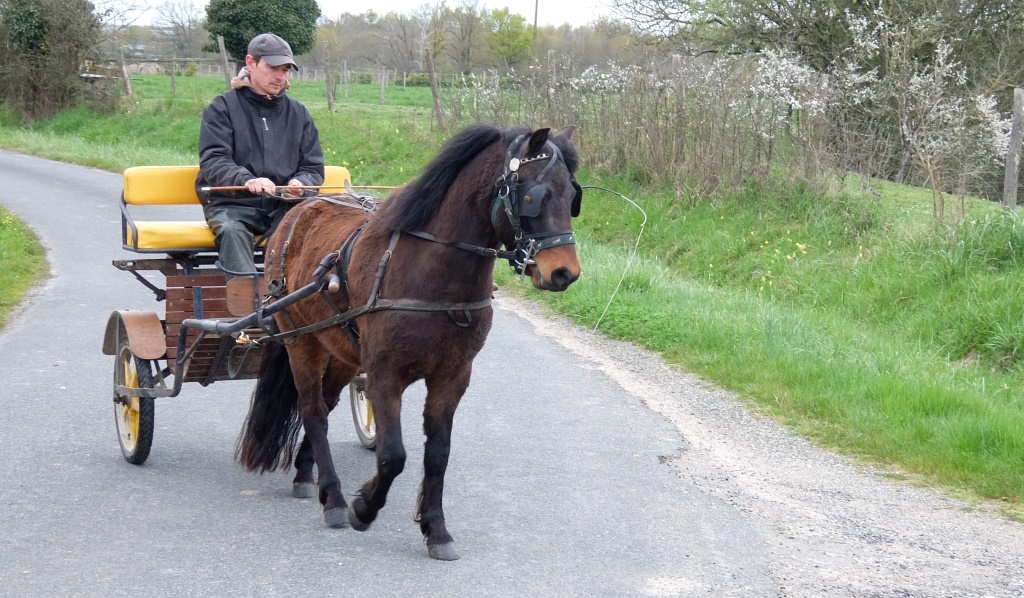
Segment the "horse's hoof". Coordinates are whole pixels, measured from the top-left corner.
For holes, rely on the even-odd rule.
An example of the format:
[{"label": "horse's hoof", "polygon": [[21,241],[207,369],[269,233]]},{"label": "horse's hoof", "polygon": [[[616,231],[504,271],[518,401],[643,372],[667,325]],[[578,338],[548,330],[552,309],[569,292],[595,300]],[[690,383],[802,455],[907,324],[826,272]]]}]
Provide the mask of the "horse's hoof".
[{"label": "horse's hoof", "polygon": [[362,532],[369,529],[371,522],[363,522],[356,513],[353,505],[349,505],[348,510],[348,522],[354,530]]},{"label": "horse's hoof", "polygon": [[348,517],[345,508],[335,508],[324,511],[324,519],[327,526],[333,528],[344,528],[348,526]]},{"label": "horse's hoof", "polygon": [[292,492],[294,497],[296,498],[305,499],[317,497],[318,485],[313,483],[293,483],[293,488]]},{"label": "horse's hoof", "polygon": [[451,561],[458,560],[460,556],[454,547],[454,542],[449,542],[442,544],[428,545],[428,553],[431,558],[444,561]]}]

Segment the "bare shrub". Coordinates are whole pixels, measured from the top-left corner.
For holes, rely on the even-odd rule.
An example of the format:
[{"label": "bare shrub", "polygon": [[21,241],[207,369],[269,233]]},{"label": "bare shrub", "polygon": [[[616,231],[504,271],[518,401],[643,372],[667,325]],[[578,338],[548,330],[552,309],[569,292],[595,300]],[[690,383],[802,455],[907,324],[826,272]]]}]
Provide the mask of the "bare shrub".
[{"label": "bare shrub", "polygon": [[7,0],[0,15],[0,33],[7,43],[0,44],[0,91],[3,100],[7,105],[30,119],[48,117],[79,101],[84,84],[78,76],[87,51],[95,45],[99,31],[99,24],[93,12],[93,5],[86,0]]},{"label": "bare shrub", "polygon": [[877,10],[873,22],[848,16],[854,41],[849,52],[824,72],[809,67],[803,57],[788,51],[765,50],[758,54],[654,57],[642,65],[609,64],[580,69],[571,57],[550,54],[507,76],[508,87],[466,84],[457,91],[456,119],[539,126],[578,125],[578,147],[588,167],[629,174],[637,183],[666,185],[695,202],[723,190],[737,190],[748,182],[793,181],[826,195],[849,172],[930,187],[934,191],[936,220],[946,219],[946,196],[989,195],[993,181],[1001,179],[1009,122],[998,113],[993,97],[967,97],[964,68],[950,58],[950,46],[940,39],[921,45],[931,21],[896,23]]},{"label": "bare shrub", "polygon": [[553,126],[572,124],[579,126],[579,145],[587,166],[628,173],[640,183],[669,184],[681,194],[698,200],[724,188],[739,189],[747,180],[765,180],[780,168],[789,176],[815,181],[827,167],[817,124],[823,113],[820,78],[789,55],[772,54],[761,56],[736,56],[672,57],[643,66],[610,64],[578,71],[570,58],[545,63],[534,62],[523,73],[510,73],[511,92],[485,89],[473,95],[475,110],[468,114],[472,119]]}]

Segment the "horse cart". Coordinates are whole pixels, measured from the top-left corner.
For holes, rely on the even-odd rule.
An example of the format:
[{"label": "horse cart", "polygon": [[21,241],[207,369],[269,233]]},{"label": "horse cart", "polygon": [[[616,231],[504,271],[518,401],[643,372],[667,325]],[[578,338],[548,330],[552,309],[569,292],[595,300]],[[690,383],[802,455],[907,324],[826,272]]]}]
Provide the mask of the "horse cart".
[{"label": "horse cart", "polygon": [[[256,379],[236,453],[239,465],[256,473],[294,469],[293,496],[319,499],[326,526],[366,531],[375,520],[407,458],[401,431],[402,394],[420,379],[427,389],[423,410],[423,474],[415,517],[432,559],[459,559],[444,516],[442,500],[455,412],[470,383],[473,361],[483,347],[493,321],[493,275],[498,260],[507,260],[511,269],[538,290],[562,292],[581,276],[571,219],[581,213],[582,189],[574,177],[580,161],[571,137],[575,127],[533,129],[474,124],[450,136],[416,179],[395,189],[384,202],[351,192],[317,194],[287,211],[257,257],[261,272],[225,280],[216,263],[213,236],[204,222],[141,221],[129,213],[145,206],[197,203],[194,168],[139,168],[124,173],[122,244],[139,258],[113,261],[118,268],[133,274],[167,304],[164,318],[151,311],[115,311],[109,319],[102,349],[115,357],[113,397],[120,445],[128,462],[143,463],[152,445],[155,398],[178,395],[184,382]],[[328,417],[347,385],[360,441],[375,449],[376,470],[353,495],[344,493],[328,442]],[[348,171],[328,166],[325,187],[348,186]],[[164,275],[165,285],[153,283],[154,272]]]},{"label": "horse cart", "polygon": [[[203,220],[141,220],[134,217],[152,207],[199,204],[195,183],[198,166],[151,166],[128,168],[124,173],[121,201],[123,247],[139,257],[112,261],[117,269],[131,273],[165,305],[163,317],[151,310],[117,310],[109,316],[103,342],[103,353],[114,356],[113,394],[116,428],[122,453],[127,462],[141,465],[150,454],[153,440],[156,398],[178,396],[185,382],[197,382],[205,387],[215,381],[256,379],[272,313],[300,297],[301,289],[263,310],[260,299],[266,295],[266,283],[261,276],[228,280],[216,265],[217,255],[212,232]],[[376,436],[372,410],[365,394],[365,376],[357,376],[348,386],[356,432],[363,446],[374,449]],[[324,187],[342,187],[350,181],[349,170],[339,166],[326,166]],[[263,249],[256,249],[256,264],[263,264]],[[152,281],[162,276],[164,284]]]}]

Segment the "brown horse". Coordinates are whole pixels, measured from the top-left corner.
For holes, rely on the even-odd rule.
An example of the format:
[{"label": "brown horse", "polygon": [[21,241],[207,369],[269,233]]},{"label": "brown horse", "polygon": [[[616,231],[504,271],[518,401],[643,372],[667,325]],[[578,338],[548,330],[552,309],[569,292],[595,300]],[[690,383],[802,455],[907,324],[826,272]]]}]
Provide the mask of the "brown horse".
[{"label": "brown horse", "polygon": [[[431,557],[447,561],[458,558],[442,512],[442,493],[454,413],[470,382],[472,362],[484,343],[492,323],[491,295],[495,259],[505,258],[537,288],[563,292],[581,274],[570,219],[579,213],[582,192],[574,177],[579,157],[570,139],[574,128],[527,130],[474,125],[453,136],[418,178],[376,205],[349,194],[312,198],[290,210],[267,244],[265,271],[272,293],[281,296],[288,287],[319,281],[319,293],[300,300],[274,315],[281,343],[268,343],[236,454],[247,470],[263,472],[296,465],[293,490],[297,497],[318,494],[328,526],[366,530],[384,506],[391,483],[403,470],[406,458],[400,423],[401,397],[408,386],[423,378],[427,391],[423,415],[425,436],[424,473],[415,513]],[[329,411],[337,404],[340,392],[361,369],[367,374],[365,391],[372,407],[377,430],[376,471],[347,505],[330,453],[327,435]],[[294,453],[300,424],[306,433]],[[318,467],[317,486],[313,486],[313,463]]]}]

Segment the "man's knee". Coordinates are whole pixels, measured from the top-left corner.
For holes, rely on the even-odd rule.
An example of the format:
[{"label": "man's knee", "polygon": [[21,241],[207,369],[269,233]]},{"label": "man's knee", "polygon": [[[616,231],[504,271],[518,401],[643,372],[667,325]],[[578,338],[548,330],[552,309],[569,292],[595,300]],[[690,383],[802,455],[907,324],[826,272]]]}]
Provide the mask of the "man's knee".
[{"label": "man's knee", "polygon": [[245,224],[237,220],[226,218],[212,218],[208,223],[215,236],[227,235],[234,237],[249,235],[249,238],[253,236]]}]

